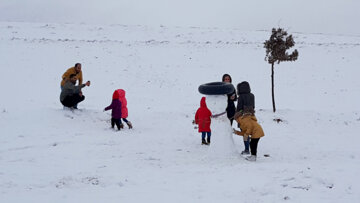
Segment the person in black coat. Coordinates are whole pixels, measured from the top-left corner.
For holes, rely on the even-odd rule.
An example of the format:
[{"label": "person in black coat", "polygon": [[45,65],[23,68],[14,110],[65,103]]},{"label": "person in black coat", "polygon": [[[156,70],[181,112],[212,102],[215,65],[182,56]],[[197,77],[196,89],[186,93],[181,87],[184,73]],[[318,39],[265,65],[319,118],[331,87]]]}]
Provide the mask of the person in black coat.
[{"label": "person in black coat", "polygon": [[[228,96],[228,104],[226,109],[227,115],[228,119],[229,118],[231,125],[232,125],[234,119],[235,111],[235,107],[234,100],[235,102],[237,98],[235,89],[234,87],[234,91],[226,96]],[[229,83],[231,84],[232,82],[231,76],[228,74],[224,74],[222,78],[222,82]]]},{"label": "person in black coat", "polygon": [[251,91],[249,83],[247,81],[243,81],[237,85],[237,91],[238,95],[236,112],[243,111],[245,106],[252,107],[254,110],[255,108],[255,98]]},{"label": "person in black coat", "polygon": [[[254,111],[255,107],[255,98],[251,91],[249,83],[247,81],[243,81],[237,85],[237,91],[238,95],[236,112],[243,112],[244,110],[244,108],[252,108]],[[245,147],[244,151],[241,152],[241,154],[250,154],[249,149],[249,147],[250,139],[244,137],[244,143]]]}]

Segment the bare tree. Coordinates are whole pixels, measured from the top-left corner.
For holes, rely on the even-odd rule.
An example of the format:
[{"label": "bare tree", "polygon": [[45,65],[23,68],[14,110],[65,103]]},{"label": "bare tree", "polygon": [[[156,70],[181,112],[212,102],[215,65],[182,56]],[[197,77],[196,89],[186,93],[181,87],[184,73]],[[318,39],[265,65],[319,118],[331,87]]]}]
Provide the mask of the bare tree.
[{"label": "bare tree", "polygon": [[297,60],[298,56],[298,52],[296,49],[290,54],[287,53],[287,50],[295,45],[292,35],[287,36],[287,32],[280,28],[277,29],[273,28],[272,33],[269,40],[264,41],[264,48],[266,48],[266,55],[265,59],[271,65],[272,73],[271,71],[272,92],[272,96],[273,112],[275,112],[276,111],[274,94],[274,65],[277,61],[278,65],[280,62],[287,61],[293,61]]}]

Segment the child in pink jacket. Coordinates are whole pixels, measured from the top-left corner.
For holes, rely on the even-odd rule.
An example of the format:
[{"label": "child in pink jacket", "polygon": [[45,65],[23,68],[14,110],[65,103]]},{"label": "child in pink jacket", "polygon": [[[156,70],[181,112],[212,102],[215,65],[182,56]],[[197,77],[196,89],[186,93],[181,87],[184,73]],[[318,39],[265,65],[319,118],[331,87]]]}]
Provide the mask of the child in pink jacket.
[{"label": "child in pink jacket", "polygon": [[[125,99],[125,94],[126,94],[125,90],[121,89],[117,89],[119,90],[115,90],[119,93],[119,99],[121,103],[121,119],[128,125],[129,129],[133,128],[132,124],[131,122],[127,120],[128,115],[127,102],[126,97]],[[123,124],[121,122],[121,128],[123,128]]]}]

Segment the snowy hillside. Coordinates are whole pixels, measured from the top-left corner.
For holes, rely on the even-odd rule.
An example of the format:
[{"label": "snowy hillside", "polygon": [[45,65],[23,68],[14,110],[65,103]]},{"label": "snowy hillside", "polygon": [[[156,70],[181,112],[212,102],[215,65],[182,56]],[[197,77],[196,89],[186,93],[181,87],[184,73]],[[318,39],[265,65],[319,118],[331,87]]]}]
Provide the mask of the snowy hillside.
[{"label": "snowy hillside", "polygon": [[[80,24],[8,23],[3,21],[0,25],[0,89],[2,93],[0,107],[0,202],[283,202],[360,202],[360,178],[356,175],[360,168],[359,132],[360,128],[360,91],[359,72],[360,36],[293,33],[299,54],[298,61],[275,65],[275,98],[278,111],[272,114],[271,98],[270,65],[264,61],[265,53],[262,43],[270,37],[270,31],[245,32],[236,29],[132,26],[114,24],[108,26]],[[248,162],[242,157],[223,159],[215,159],[208,155],[208,146],[201,145],[200,135],[191,123],[202,96],[197,90],[199,85],[208,82],[219,81],[224,73],[230,73],[234,85],[245,80],[249,82],[256,99],[256,114],[265,132],[265,137],[260,139],[257,163]],[[91,80],[91,86],[84,89],[85,101],[79,104],[80,111],[64,111],[59,101],[61,74],[77,62],[82,63],[84,80]],[[126,90],[130,119],[135,129],[125,129],[119,132],[110,129],[110,112],[103,112],[104,107],[110,104],[113,91],[119,88]],[[234,135],[233,139],[239,152],[243,149],[242,138]],[[280,123],[274,122],[278,118],[283,119]]]}]

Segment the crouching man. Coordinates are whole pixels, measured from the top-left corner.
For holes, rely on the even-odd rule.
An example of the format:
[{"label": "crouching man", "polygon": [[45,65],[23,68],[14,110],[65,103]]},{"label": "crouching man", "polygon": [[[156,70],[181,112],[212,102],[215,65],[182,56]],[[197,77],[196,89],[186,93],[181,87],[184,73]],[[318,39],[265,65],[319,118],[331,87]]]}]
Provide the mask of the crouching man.
[{"label": "crouching man", "polygon": [[77,109],[76,105],[85,99],[85,97],[82,93],[81,89],[85,87],[86,86],[90,86],[90,81],[88,81],[84,84],[79,85],[75,86],[77,79],[75,74],[71,74],[69,78],[65,83],[61,92],[60,96],[60,100],[63,105],[72,109]]}]

